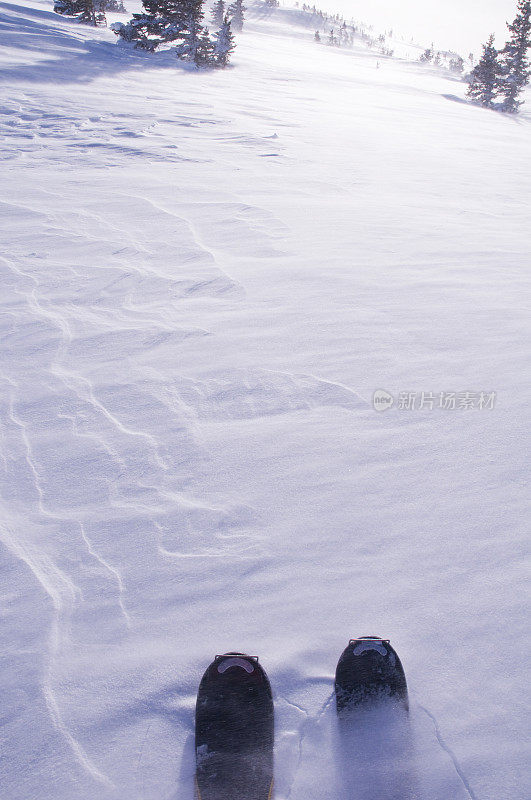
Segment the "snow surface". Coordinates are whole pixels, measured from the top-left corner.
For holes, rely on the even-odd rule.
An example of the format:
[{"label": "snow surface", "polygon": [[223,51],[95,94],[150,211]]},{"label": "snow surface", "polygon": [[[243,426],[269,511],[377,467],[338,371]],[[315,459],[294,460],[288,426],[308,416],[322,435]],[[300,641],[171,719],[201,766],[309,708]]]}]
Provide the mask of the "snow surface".
[{"label": "snow surface", "polygon": [[[0,3],[1,133],[3,148],[1,411],[0,415],[3,663],[0,792],[6,800],[179,800],[193,797],[193,707],[200,677],[215,653],[239,649],[259,656],[272,681],[276,705],[276,800],[421,798],[425,800],[523,800],[531,795],[526,775],[528,692],[526,470],[529,381],[525,370],[529,329],[530,107],[516,119],[464,104],[464,83],[416,63],[379,57],[362,44],[350,53],[316,45],[294,11],[254,14],[239,42],[232,70],[196,73],[178,66],[172,53],[140,54],[116,43],[112,31],[87,29],[54,15],[50,2]],[[413,721],[406,731],[363,719],[347,752],[338,745],[331,689],[336,662],[350,636],[388,636],[402,658],[410,688]],[[373,411],[371,397],[375,391],[497,392],[494,409]]]}]

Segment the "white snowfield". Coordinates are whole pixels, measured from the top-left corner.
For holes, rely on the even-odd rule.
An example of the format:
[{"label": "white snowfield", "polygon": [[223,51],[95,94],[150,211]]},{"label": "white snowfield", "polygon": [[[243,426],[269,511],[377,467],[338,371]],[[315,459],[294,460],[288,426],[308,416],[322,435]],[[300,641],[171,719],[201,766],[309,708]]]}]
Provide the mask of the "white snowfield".
[{"label": "white snowfield", "polygon": [[[180,66],[170,52],[147,56],[119,44],[111,31],[86,28],[54,15],[51,1],[0,2],[2,193],[0,408],[2,665],[0,671],[0,794],[3,800],[192,800],[194,771],[193,734],[195,695],[202,673],[215,654],[235,649],[258,655],[272,682],[276,707],[276,800],[525,800],[531,793],[526,773],[529,664],[525,466],[527,450],[531,161],[531,102],[516,119],[463,103],[466,85],[445,73],[405,60],[382,58],[361,43],[351,52],[316,44],[294,10],[251,14],[229,70],[198,73]],[[410,732],[387,731],[384,721],[361,719],[349,752],[338,746],[332,691],[336,661],[351,636],[389,636],[406,668],[412,707]],[[393,408],[378,413],[371,403],[376,389],[393,395]]]}]

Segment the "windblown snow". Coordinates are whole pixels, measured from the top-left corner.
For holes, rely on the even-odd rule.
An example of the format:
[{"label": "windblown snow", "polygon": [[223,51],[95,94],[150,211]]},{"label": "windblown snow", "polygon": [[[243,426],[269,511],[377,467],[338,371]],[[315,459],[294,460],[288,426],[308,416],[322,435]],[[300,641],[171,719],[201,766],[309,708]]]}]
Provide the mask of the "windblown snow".
[{"label": "windblown snow", "polygon": [[[229,70],[197,73],[179,66],[171,52],[144,55],[119,44],[111,31],[86,28],[57,16],[47,0],[0,4],[1,135],[3,146],[0,385],[2,704],[0,782],[5,800],[184,800],[193,798],[193,729],[195,694],[202,673],[215,654],[234,649],[258,655],[272,682],[276,711],[276,800],[404,800],[523,800],[531,794],[525,771],[529,644],[526,632],[526,468],[527,442],[531,167],[530,106],[515,119],[463,103],[466,85],[447,73],[403,59],[382,57],[361,43],[351,51],[319,46],[294,9],[251,10]],[[412,709],[411,727],[398,733],[373,719],[362,721],[350,754],[337,745],[332,690],[335,665],[350,636],[389,636],[407,671]],[[372,408],[376,389],[391,393],[395,404],[383,413]]]},{"label": "windblown snow", "polygon": [[320,0],[316,5],[331,13],[341,12],[346,18],[352,17],[381,31],[392,29],[396,38],[424,44],[427,48],[432,42],[437,49],[458,49],[465,58],[471,50],[478,58],[481,52],[480,45],[486,41],[491,33],[495,33],[501,47],[507,35],[506,22],[514,20],[516,5],[515,0],[445,0],[443,5],[440,0],[358,0]]}]

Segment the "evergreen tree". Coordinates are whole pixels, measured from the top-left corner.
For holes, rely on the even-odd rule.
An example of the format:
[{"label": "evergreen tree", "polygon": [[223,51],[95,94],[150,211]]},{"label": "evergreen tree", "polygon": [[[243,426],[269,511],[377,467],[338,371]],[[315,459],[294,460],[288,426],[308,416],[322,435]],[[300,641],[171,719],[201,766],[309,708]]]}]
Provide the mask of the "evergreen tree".
[{"label": "evergreen tree", "polygon": [[144,14],[133,14],[133,17],[126,26],[120,23],[112,26],[113,31],[126,41],[135,42],[135,47],[153,52],[160,44],[175,41],[183,43],[186,27],[187,0],[143,0]]},{"label": "evergreen tree", "polygon": [[208,29],[203,28],[203,31],[199,39],[198,46],[196,50],[195,62],[197,66],[204,67],[212,66],[215,62],[215,44],[209,34]]},{"label": "evergreen tree", "polygon": [[105,11],[109,11],[119,13],[127,13],[127,10],[123,4],[122,0],[101,0],[101,4]]},{"label": "evergreen tree", "polygon": [[430,62],[433,58],[433,49],[429,48],[423,52],[419,58],[419,61],[425,63]]},{"label": "evergreen tree", "polygon": [[470,74],[467,95],[472,101],[485,107],[492,108],[498,82],[499,74],[498,52],[494,46],[494,34],[491,34],[487,42],[483,47],[483,53],[481,58]]},{"label": "evergreen tree", "polygon": [[183,42],[178,49],[180,57],[197,65],[202,65],[204,62],[204,57],[202,45],[204,38],[204,29],[201,24],[204,14],[202,8],[203,4],[203,0],[185,0],[185,29],[182,35]]},{"label": "evergreen tree", "polygon": [[75,0],[55,0],[54,7],[54,12],[66,16],[74,16],[75,14],[74,10],[75,4]]},{"label": "evergreen tree", "polygon": [[[117,22],[111,26],[115,33],[136,46],[153,52],[161,44],[176,43],[176,51],[179,57],[200,67],[211,66],[226,66],[235,45],[229,18],[227,14],[223,18],[219,29],[212,39],[203,23],[203,0],[143,0],[144,14],[135,14],[126,26]],[[217,2],[213,12],[225,4]],[[74,2],[74,0],[60,0],[64,2]],[[97,0],[97,2],[109,2],[109,0]]]},{"label": "evergreen tree", "polygon": [[231,21],[231,29],[240,33],[243,28],[244,18],[246,8],[243,4],[243,0],[234,0],[227,10]]},{"label": "evergreen tree", "polygon": [[231,22],[227,14],[221,27],[214,35],[215,40],[214,51],[215,64],[223,68],[227,66],[231,53],[235,47],[234,36],[231,29]]},{"label": "evergreen tree", "polygon": [[339,27],[338,36],[338,45],[341,46],[346,42],[347,36],[347,29],[346,24],[344,21],[343,24]]},{"label": "evergreen tree", "polygon": [[464,70],[464,60],[461,56],[457,54],[451,58],[449,64],[449,70],[454,73],[461,75]]},{"label": "evergreen tree", "polygon": [[314,39],[317,42],[321,42],[321,37],[319,32],[318,30],[315,32]]},{"label": "evergreen tree", "polygon": [[105,14],[105,8],[103,0],[56,0],[54,7],[54,12],[67,16],[75,17],[80,23],[95,26],[104,26],[107,24]]},{"label": "evergreen tree", "polygon": [[142,14],[135,14],[128,24],[124,25],[119,23],[112,26],[115,33],[127,41],[134,42],[136,47],[153,52],[159,45],[173,42],[177,43],[177,51],[180,56],[195,63],[203,30],[201,23],[203,16],[202,8],[203,0],[143,0],[143,6],[146,11]]},{"label": "evergreen tree", "polygon": [[508,113],[517,113],[522,102],[518,98],[529,81],[531,71],[527,52],[531,45],[531,0],[518,0],[518,13],[513,23],[508,25],[511,37],[501,52],[501,71],[499,83],[499,93],[502,97],[501,110]]},{"label": "evergreen tree", "polygon": [[88,25],[97,26],[96,17],[96,9],[93,0],[77,0],[76,5],[76,16],[79,22]]},{"label": "evergreen tree", "polygon": [[223,24],[225,13],[225,5],[224,0],[218,0],[215,4],[212,9],[212,21],[214,25],[218,28]]}]

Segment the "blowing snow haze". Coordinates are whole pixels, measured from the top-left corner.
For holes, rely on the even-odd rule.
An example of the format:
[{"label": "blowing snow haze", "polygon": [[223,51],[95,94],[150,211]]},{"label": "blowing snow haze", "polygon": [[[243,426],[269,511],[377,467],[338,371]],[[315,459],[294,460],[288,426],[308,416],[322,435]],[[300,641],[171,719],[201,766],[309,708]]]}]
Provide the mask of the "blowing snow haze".
[{"label": "blowing snow haze", "polygon": [[375,26],[380,29],[391,28],[399,35],[414,38],[427,46],[432,42],[440,49],[454,49],[466,55],[471,51],[478,55],[482,44],[493,31],[498,39],[506,34],[505,23],[515,17],[516,0],[447,0],[443,3],[438,0],[346,0],[323,0],[315,5],[333,13],[339,11],[345,15]]}]

